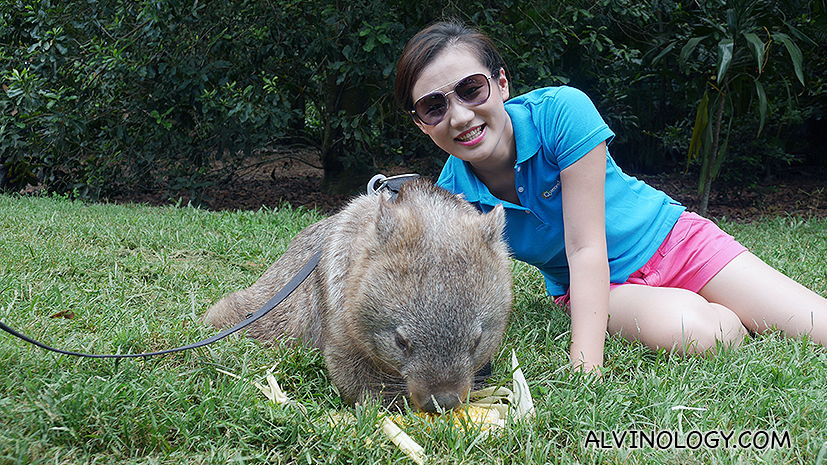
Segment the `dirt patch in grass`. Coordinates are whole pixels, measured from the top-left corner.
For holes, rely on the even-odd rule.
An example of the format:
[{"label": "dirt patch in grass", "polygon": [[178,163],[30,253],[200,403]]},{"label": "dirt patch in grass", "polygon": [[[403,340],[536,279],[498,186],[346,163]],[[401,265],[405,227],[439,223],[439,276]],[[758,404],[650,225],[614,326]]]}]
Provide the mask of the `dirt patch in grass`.
[{"label": "dirt patch in grass", "polygon": [[[314,208],[328,214],[337,212],[353,196],[343,195],[326,195],[320,189],[323,173],[318,153],[308,150],[279,152],[254,160],[238,171],[230,182],[207,188],[202,199],[204,207],[215,210],[256,210],[262,207],[275,208],[286,203],[296,207]],[[788,167],[776,175],[775,179],[749,187],[731,188],[716,186],[713,191],[707,216],[715,219],[724,218],[735,221],[750,221],[765,216],[792,215],[827,218],[827,167]],[[697,211],[697,178],[691,174],[674,173],[639,177],[651,185],[665,192],[691,210]],[[181,203],[185,204],[191,200],[185,193],[175,196],[160,192],[123,193],[110,199],[115,202],[136,202],[157,205]],[[376,171],[388,175],[416,172],[413,168],[395,165],[380,167]]]}]

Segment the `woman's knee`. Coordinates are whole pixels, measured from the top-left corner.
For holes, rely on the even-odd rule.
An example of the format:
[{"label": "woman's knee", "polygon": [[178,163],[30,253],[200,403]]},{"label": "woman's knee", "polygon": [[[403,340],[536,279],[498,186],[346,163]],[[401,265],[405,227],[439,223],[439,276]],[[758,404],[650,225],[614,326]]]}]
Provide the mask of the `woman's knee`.
[{"label": "woman's knee", "polygon": [[610,293],[610,308],[609,329],[610,333],[620,335],[629,340],[638,340],[654,350],[665,348],[673,352],[689,354],[700,353],[714,353],[718,346],[738,346],[748,332],[737,315],[728,308],[722,305],[711,303],[698,294],[687,290],[671,288],[657,288],[630,285],[618,287]]},{"label": "woman's knee", "polygon": [[681,352],[689,354],[702,353],[714,353],[719,346],[726,347],[738,347],[748,332],[737,315],[728,308],[722,305],[704,301],[699,307],[695,307],[692,311],[686,311],[682,313],[682,340],[686,341],[683,347],[678,347]]}]

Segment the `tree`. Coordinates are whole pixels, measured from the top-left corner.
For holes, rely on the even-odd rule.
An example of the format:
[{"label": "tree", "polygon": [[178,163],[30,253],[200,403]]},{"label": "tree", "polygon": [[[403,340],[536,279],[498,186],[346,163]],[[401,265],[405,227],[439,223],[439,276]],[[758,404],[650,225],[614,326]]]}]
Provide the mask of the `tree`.
[{"label": "tree", "polygon": [[[698,106],[688,153],[688,163],[697,157],[702,161],[699,181],[700,215],[706,214],[713,180],[717,177],[728,150],[729,136],[734,121],[744,113],[757,111],[759,116],[758,136],[763,129],[772,102],[778,105],[795,105],[792,99],[777,98],[770,100],[766,91],[766,81],[775,81],[788,87],[792,85],[793,76],[801,85],[805,84],[802,53],[790,34],[795,34],[784,20],[785,16],[776,3],[753,0],[730,0],[725,2],[726,9],[708,1],[700,6],[695,22],[689,25],[693,35],[680,50],[680,62],[689,74],[690,70],[709,77],[703,80],[703,95]],[[778,72],[783,69],[779,55],[788,55],[794,73]],[[774,67],[773,72],[767,73],[769,67]]]},{"label": "tree", "polygon": [[[570,84],[588,93],[617,135],[612,146],[613,155],[630,167],[669,169],[680,163],[663,155],[666,148],[689,146],[690,112],[699,115],[691,153],[706,162],[702,184],[709,185],[721,168],[732,131],[745,116],[759,118],[764,132],[780,128],[777,110],[793,108],[805,67],[823,61],[798,58],[796,45],[804,40],[791,24],[805,23],[807,2],[710,1],[679,0],[542,2],[535,0],[476,0],[468,3],[385,0],[238,0],[231,2],[176,0],[10,0],[0,3],[0,183],[15,187],[40,182],[49,189],[95,198],[128,189],[166,189],[171,196],[187,190],[196,201],[206,186],[232,178],[227,174],[261,149],[284,144],[300,144],[320,150],[324,172],[323,189],[330,193],[358,191],[378,164],[417,160],[417,170],[433,175],[447,156],[419,132],[391,98],[396,60],[409,37],[436,19],[457,17],[490,34],[506,57],[515,94],[540,86]],[[827,87],[814,85],[802,100],[817,102]],[[684,75],[677,72],[674,63],[683,58]],[[801,53],[823,53],[823,48],[812,47]],[[814,83],[821,83],[820,74],[811,69]]]}]

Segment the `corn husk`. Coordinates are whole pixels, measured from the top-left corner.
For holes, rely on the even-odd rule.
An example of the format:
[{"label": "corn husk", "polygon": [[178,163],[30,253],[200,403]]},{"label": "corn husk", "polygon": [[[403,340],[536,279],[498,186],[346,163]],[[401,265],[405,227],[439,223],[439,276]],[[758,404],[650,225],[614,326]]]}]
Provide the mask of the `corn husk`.
[{"label": "corn husk", "polygon": [[280,405],[289,405],[297,407],[302,413],[306,414],[307,412],[304,406],[291,400],[281,389],[272,373],[268,373],[265,378],[267,382],[267,386],[264,386],[259,383],[254,381],[253,383],[270,401]]},{"label": "corn husk", "polygon": [[514,419],[532,418],[536,412],[527,382],[518,362],[515,351],[512,348],[512,370],[513,388],[515,397],[512,404],[515,410],[514,415]]},{"label": "corn husk", "polygon": [[[446,419],[451,421],[455,427],[461,428],[476,429],[483,433],[505,427],[513,392],[503,387],[498,388],[488,388],[484,390],[471,392],[469,396],[469,402],[459,409],[440,414],[423,412],[417,412],[413,414],[431,424],[441,419]],[[396,415],[391,418],[401,425],[409,424],[411,419],[402,415]]]},{"label": "corn husk", "polygon": [[[440,418],[450,414],[450,419],[456,427],[473,427],[483,435],[505,427],[509,418],[516,420],[532,417],[535,413],[533,402],[526,380],[517,360],[515,353],[512,349],[512,366],[513,390],[503,387],[492,387],[470,393],[468,403],[461,409],[445,413],[441,415],[421,412],[415,414],[429,422],[433,422]],[[399,425],[405,425],[410,419],[400,415],[385,415],[378,426],[389,439],[416,463],[420,465],[425,464],[426,456],[424,449],[402,430]],[[306,408],[292,400],[283,392],[274,376],[269,371],[265,378],[266,386],[254,381],[253,384],[271,401],[277,404],[297,406],[306,416]],[[332,412],[328,416],[332,423],[348,423],[353,420],[352,414],[344,412]]]},{"label": "corn husk", "polygon": [[424,448],[417,443],[389,418],[390,417],[383,417],[381,427],[384,433],[388,438],[417,464],[422,465],[425,463],[425,453]]}]

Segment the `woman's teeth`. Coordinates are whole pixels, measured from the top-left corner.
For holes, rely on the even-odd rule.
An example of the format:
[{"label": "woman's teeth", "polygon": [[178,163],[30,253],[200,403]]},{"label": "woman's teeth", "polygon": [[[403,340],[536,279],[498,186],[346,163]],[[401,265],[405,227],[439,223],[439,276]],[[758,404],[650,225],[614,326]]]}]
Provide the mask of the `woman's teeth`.
[{"label": "woman's teeth", "polygon": [[463,142],[468,142],[473,140],[480,136],[483,130],[483,126],[479,126],[457,138],[458,141]]}]

